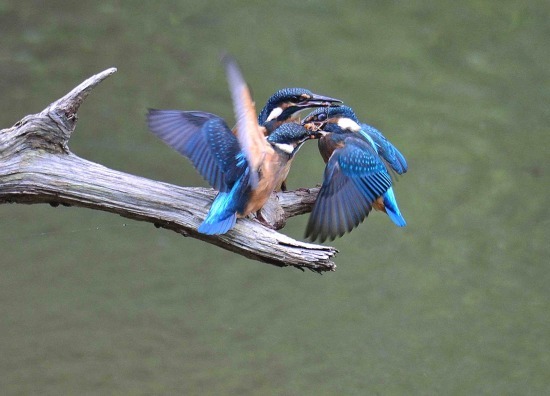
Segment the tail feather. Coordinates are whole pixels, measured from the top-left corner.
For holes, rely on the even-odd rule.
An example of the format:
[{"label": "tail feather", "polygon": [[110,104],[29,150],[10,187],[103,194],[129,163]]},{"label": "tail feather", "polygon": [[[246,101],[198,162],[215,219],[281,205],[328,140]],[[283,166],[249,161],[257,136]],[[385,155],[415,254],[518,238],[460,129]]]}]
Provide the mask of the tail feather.
[{"label": "tail feather", "polygon": [[228,217],[224,219],[219,219],[211,218],[207,217],[199,227],[198,230],[201,233],[208,235],[215,235],[224,234],[227,232],[235,225],[237,216],[236,217],[236,213],[234,213]]},{"label": "tail feather", "polygon": [[393,188],[390,187],[383,196],[384,206],[385,206],[386,212],[389,217],[397,226],[402,227],[406,226],[406,222],[399,209],[394,195]]},{"label": "tail feather", "polygon": [[206,217],[201,225],[199,226],[198,231],[201,233],[209,235],[223,234],[230,230],[234,225],[236,221],[236,215],[237,209],[235,206],[234,194],[235,192],[233,188],[230,193],[223,192],[219,192],[214,200]]}]

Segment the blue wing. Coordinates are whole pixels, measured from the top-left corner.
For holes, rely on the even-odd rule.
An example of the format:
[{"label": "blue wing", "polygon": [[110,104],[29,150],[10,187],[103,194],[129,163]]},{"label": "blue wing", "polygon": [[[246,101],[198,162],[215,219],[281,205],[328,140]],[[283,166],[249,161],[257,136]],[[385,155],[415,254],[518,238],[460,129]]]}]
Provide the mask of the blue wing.
[{"label": "blue wing", "polygon": [[375,143],[379,154],[390,166],[397,174],[402,174],[408,171],[408,166],[405,158],[401,153],[382,133],[372,126],[363,123],[361,126],[361,134],[368,139],[369,136]]},{"label": "blue wing", "polygon": [[369,143],[356,137],[347,137],[344,142],[344,146],[334,151],[327,164],[325,170],[323,183],[307,225],[306,234],[313,241],[319,238],[322,243],[326,238],[332,239],[352,230],[366,218],[371,210],[373,202],[391,187],[391,179],[384,164]]},{"label": "blue wing", "polygon": [[162,110],[150,109],[147,116],[149,129],[166,143],[183,155],[190,159],[194,166],[198,171],[212,187],[220,191],[227,191],[238,176],[243,170],[246,164],[239,158],[240,148],[237,140],[223,119],[213,114],[196,111]]}]

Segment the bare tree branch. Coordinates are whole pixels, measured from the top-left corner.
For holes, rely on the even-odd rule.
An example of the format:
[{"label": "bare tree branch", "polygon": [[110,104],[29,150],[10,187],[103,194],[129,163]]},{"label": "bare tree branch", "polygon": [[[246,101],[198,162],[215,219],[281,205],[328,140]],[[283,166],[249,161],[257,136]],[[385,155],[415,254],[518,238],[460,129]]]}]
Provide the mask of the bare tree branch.
[{"label": "bare tree branch", "polygon": [[116,171],[78,157],[69,150],[68,143],[77,121],[77,112],[81,104],[94,87],[117,70],[113,67],[89,78],[38,114],[26,116],[11,128],[0,130],[0,203],[49,203],[53,205],[80,206],[115,213],[127,218],[154,223],[158,227],[166,228],[187,236],[202,240],[252,259],[282,267],[289,266],[321,272],[332,271],[336,268],[332,258],[337,252],[335,248],[297,241],[274,230],[282,228],[289,217],[310,212],[319,189],[302,189],[292,192],[274,194],[261,213],[271,228],[251,218],[240,219],[232,230],[225,235],[211,236],[201,234],[196,231],[216,193],[211,189],[175,186]]}]

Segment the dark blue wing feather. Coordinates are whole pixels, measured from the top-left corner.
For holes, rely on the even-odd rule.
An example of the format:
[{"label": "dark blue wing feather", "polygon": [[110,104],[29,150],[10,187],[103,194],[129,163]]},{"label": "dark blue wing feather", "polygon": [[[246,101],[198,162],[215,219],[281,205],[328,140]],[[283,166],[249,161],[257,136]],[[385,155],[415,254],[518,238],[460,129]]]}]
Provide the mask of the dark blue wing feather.
[{"label": "dark blue wing feather", "polygon": [[399,150],[379,131],[375,128],[367,124],[361,124],[362,132],[366,133],[375,143],[379,154],[397,174],[402,174],[408,171],[408,166],[405,158]]},{"label": "dark blue wing feather", "polygon": [[183,155],[187,156],[185,150],[185,146],[188,139],[198,133],[206,122],[213,119],[217,119],[221,120],[221,118],[213,114],[204,112],[196,111],[164,110],[160,110],[150,109],[147,115],[147,119],[149,127],[153,133],[159,137],[169,145],[178,151]]},{"label": "dark blue wing feather", "polygon": [[222,171],[224,175],[224,179],[227,186],[231,186],[243,173],[248,164],[244,155],[235,136],[229,129],[223,121],[223,125],[217,120],[209,120],[203,127],[203,133],[205,134],[208,147],[215,159],[215,161]]},{"label": "dark blue wing feather", "polygon": [[183,155],[190,159],[196,169],[209,183],[212,187],[220,191],[227,191],[231,184],[236,178],[234,172],[243,170],[238,157],[240,148],[237,140],[223,119],[210,113],[195,111],[163,110],[156,110],[150,109],[147,117],[149,129],[166,143]]},{"label": "dark blue wing feather", "polygon": [[334,151],[326,166],[323,183],[307,225],[306,236],[314,240],[318,239],[322,242],[327,239],[333,239],[350,231],[364,220],[372,209],[373,202],[391,187],[391,179],[384,164],[369,143],[357,137],[347,137],[344,142],[344,146]]}]

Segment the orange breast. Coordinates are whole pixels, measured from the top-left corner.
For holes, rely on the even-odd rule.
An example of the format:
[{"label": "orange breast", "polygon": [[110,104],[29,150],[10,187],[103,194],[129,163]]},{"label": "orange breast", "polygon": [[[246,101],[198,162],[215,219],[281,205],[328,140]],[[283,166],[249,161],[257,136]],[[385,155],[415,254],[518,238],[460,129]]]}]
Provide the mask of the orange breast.
[{"label": "orange breast", "polygon": [[244,212],[241,216],[242,217],[259,210],[264,206],[273,191],[280,189],[282,183],[288,173],[289,168],[281,159],[270,146],[261,168],[261,175],[256,189],[252,193]]},{"label": "orange breast", "polygon": [[318,140],[318,145],[320,153],[325,163],[327,163],[335,150],[344,146],[343,141],[336,141],[330,137],[323,137]]},{"label": "orange breast", "polygon": [[372,205],[375,210],[383,212],[386,212],[384,203],[383,202],[383,197],[378,197],[373,203],[373,205]]},{"label": "orange breast", "polygon": [[282,183],[286,180],[290,171],[291,166],[293,158],[293,157],[283,165],[280,172],[279,177],[278,183],[275,188],[275,191],[280,191]]}]

